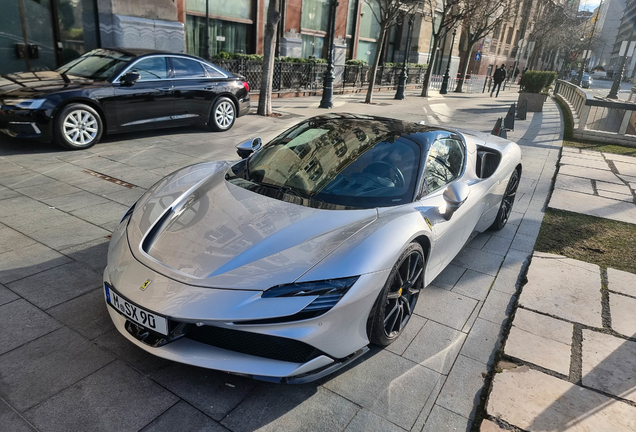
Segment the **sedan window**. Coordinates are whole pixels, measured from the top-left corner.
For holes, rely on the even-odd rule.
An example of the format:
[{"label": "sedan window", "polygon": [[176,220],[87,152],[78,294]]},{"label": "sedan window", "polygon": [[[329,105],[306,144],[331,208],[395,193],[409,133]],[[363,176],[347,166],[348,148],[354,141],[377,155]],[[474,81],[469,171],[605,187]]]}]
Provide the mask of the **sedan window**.
[{"label": "sedan window", "polygon": [[424,177],[425,189],[428,194],[441,188],[456,179],[461,173],[464,162],[464,147],[458,140],[449,138],[435,140],[431,145],[427,159],[425,168]]},{"label": "sedan window", "polygon": [[188,78],[207,77],[206,73],[204,70],[202,65],[197,61],[192,60],[184,58],[173,57],[171,58],[175,74],[175,78]]},{"label": "sedan window", "polygon": [[167,77],[166,57],[151,57],[138,61],[130,70],[139,73],[140,77],[139,81],[166,79]]},{"label": "sedan window", "polygon": [[214,78],[223,78],[226,76],[220,72],[213,67],[209,65],[205,64],[203,64],[204,67],[207,72],[208,76]]}]

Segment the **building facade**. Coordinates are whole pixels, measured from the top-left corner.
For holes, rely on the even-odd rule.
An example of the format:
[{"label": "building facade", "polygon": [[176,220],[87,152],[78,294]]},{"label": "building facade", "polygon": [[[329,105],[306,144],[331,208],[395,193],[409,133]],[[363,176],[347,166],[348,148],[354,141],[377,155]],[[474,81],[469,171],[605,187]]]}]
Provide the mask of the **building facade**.
[{"label": "building facade", "polygon": [[177,6],[174,0],[5,0],[0,19],[0,74],[23,71],[52,70],[86,52],[99,47],[152,48],[181,52],[185,51],[185,34],[183,24],[177,20]]},{"label": "building facade", "polygon": [[[210,53],[212,57],[221,53],[263,54],[262,47],[268,0],[236,0],[224,2],[209,0],[208,6],[210,22]],[[277,52],[280,56],[300,58],[326,58],[330,0],[280,0],[281,17],[279,27]],[[348,60],[362,60],[370,64],[373,60],[377,49],[381,45],[379,40],[380,28],[371,6],[363,0],[338,0],[335,30],[335,64],[343,64]],[[179,20],[185,25],[187,52],[204,57],[206,23],[205,16],[206,0],[178,0]],[[420,14],[415,14],[409,62],[428,64],[431,54],[430,50],[432,23]],[[399,62],[403,60],[407,40],[408,24],[407,20],[395,24],[386,36],[380,62]],[[444,56],[438,56],[438,60],[434,66],[437,71],[445,69],[451,47],[451,38],[449,34],[442,43]],[[451,73],[455,74],[459,61],[457,45],[458,35],[451,57]]]},{"label": "building facade", "polygon": [[[608,72],[615,73],[620,62],[620,48],[623,41],[632,41],[636,40],[636,0],[626,0],[626,3],[622,13],[620,23],[612,49]],[[631,58],[628,58],[625,67],[624,77],[633,78],[636,76],[636,56],[632,56]]]},{"label": "building facade", "polygon": [[610,68],[611,56],[625,6],[625,0],[604,0],[602,4],[594,11],[599,17],[596,24],[595,35],[598,41],[591,55],[589,64],[593,68],[602,68],[606,71]]}]

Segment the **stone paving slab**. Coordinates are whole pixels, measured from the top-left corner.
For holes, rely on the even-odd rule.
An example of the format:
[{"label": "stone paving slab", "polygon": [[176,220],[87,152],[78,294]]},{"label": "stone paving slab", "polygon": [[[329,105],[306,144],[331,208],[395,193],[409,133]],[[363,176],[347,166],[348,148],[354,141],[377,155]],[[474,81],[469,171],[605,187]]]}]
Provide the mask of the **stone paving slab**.
[{"label": "stone paving slab", "polygon": [[495,375],[492,391],[488,401],[487,410],[489,415],[499,418],[528,432],[551,431],[557,430],[563,432],[592,432],[601,431],[624,432],[636,430],[636,407],[620,402],[598,393],[524,366],[513,370],[506,370]]},{"label": "stone paving slab", "polygon": [[535,252],[527,276],[528,282],[524,287],[519,300],[519,305],[529,309],[564,318],[571,321],[580,323],[595,327],[602,327],[600,293],[601,282],[600,269],[596,265],[574,260],[557,255]]},{"label": "stone paving slab", "polygon": [[606,182],[608,183],[623,184],[623,182],[610,171],[606,170],[602,170],[587,168],[582,168],[577,166],[569,165],[565,165],[559,168],[559,174],[567,175],[589,179]]},{"label": "stone paving slab", "polygon": [[607,269],[608,279],[608,288],[613,291],[625,294],[636,297],[636,274],[610,268]]},{"label": "stone paving slab", "polygon": [[549,205],[552,208],[590,215],[624,222],[636,224],[636,205],[632,202],[625,202],[608,198],[564,190],[559,189],[555,189]]},{"label": "stone paving slab", "polygon": [[612,318],[612,328],[617,332],[625,336],[636,339],[636,298],[629,297],[618,294],[610,293],[609,296],[610,309]]},{"label": "stone paving slab", "polygon": [[583,385],[626,399],[636,402],[636,342],[630,341],[606,334],[584,329],[583,333],[582,354],[582,381]]},{"label": "stone paving slab", "polygon": [[569,375],[573,325],[568,323],[522,309],[518,309],[506,342],[505,354],[523,361],[531,363],[567,376]]}]

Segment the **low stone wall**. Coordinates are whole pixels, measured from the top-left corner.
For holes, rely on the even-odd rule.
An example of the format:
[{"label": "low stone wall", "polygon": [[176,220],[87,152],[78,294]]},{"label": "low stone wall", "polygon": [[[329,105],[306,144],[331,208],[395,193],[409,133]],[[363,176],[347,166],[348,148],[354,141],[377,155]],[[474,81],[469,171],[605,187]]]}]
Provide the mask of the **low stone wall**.
[{"label": "low stone wall", "polygon": [[574,84],[558,79],[554,92],[555,97],[566,106],[573,120],[573,138],[604,143],[636,147],[636,103],[597,99]]}]

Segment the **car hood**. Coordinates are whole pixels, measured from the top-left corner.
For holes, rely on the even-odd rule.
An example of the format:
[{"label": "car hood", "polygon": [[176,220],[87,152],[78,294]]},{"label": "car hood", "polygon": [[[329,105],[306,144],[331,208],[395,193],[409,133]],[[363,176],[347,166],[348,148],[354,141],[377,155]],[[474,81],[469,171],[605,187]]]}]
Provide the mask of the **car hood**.
[{"label": "car hood", "polygon": [[[187,174],[156,192],[154,196],[136,208],[129,222],[127,232],[131,250],[136,259],[160,274],[192,285],[217,288],[252,290],[264,290],[274,286],[295,281],[357,232],[378,218],[377,210],[323,210],[290,203],[267,197],[227,182],[224,177],[230,163],[211,164],[194,174]],[[189,175],[197,181],[187,180]]]},{"label": "car hood", "polygon": [[71,75],[61,74],[55,71],[43,71],[41,72],[26,72],[4,75],[0,77],[0,98],[6,96],[14,98],[34,98],[62,90],[68,90],[95,84],[96,81]]}]

